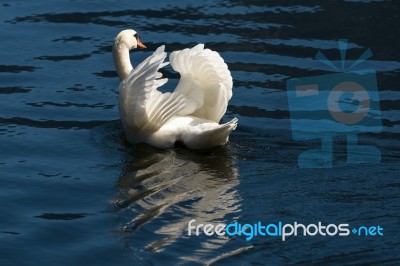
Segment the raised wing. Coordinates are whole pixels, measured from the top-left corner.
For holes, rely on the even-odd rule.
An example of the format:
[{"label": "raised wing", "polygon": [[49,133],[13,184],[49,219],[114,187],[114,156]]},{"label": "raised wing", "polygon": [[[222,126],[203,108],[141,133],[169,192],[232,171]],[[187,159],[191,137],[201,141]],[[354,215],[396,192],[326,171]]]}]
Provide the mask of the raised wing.
[{"label": "raised wing", "polygon": [[204,49],[204,44],[199,44],[194,47],[171,53],[170,58],[171,65],[174,70],[180,73],[181,78],[175,92],[186,96],[186,106],[178,113],[182,115],[192,115],[197,117],[211,120],[218,123],[226,111],[228,103],[232,96],[232,79],[231,74],[226,64],[220,55],[216,52],[209,49]]},{"label": "raised wing", "polygon": [[159,79],[163,76],[157,71],[169,63],[164,63],[166,55],[164,46],[160,46],[152,55],[147,58],[130,73],[127,78],[122,81],[119,88],[119,108],[123,126],[130,131],[141,133],[157,131],[165,122],[180,111],[185,108],[185,97],[179,93],[162,93],[156,89],[167,82],[167,79]]}]

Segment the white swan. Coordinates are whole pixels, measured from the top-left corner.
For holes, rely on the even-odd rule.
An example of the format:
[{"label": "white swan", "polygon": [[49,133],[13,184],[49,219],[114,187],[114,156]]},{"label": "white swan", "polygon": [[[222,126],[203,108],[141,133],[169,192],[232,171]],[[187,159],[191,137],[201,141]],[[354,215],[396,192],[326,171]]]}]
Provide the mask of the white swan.
[{"label": "white swan", "polygon": [[217,52],[205,49],[203,44],[199,44],[193,48],[172,52],[169,57],[173,69],[180,73],[181,78],[173,93],[162,93],[156,89],[166,83],[167,79],[161,79],[162,75],[158,70],[168,64],[163,62],[167,55],[164,51],[164,45],[159,47],[152,55],[147,58],[134,69],[130,63],[129,50],[139,47],[147,48],[140,40],[135,30],[130,29],[121,31],[116,37],[113,47],[114,62],[119,76],[122,81],[119,86],[119,108],[122,124],[128,141],[133,144],[143,142],[158,148],[169,148],[174,146],[176,142],[182,142],[187,148],[198,149],[209,148],[225,144],[228,140],[229,134],[236,128],[238,119],[234,118],[226,124],[218,124],[227,109],[228,102],[232,96],[232,77],[224,61]]}]

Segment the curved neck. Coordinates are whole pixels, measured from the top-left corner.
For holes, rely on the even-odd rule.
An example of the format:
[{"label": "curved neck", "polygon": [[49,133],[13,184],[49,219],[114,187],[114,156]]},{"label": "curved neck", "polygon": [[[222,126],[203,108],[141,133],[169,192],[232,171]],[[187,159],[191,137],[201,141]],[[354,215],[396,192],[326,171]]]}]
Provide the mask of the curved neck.
[{"label": "curved neck", "polygon": [[113,46],[113,56],[116,69],[117,72],[122,82],[129,74],[133,68],[130,61],[129,50],[127,46],[122,43],[115,43]]}]

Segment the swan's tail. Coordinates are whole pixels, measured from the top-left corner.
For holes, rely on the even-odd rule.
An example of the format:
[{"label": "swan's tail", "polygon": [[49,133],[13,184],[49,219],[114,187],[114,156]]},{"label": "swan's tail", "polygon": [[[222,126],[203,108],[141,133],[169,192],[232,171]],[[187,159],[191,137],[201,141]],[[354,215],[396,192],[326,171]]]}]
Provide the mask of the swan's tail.
[{"label": "swan's tail", "polygon": [[193,134],[188,138],[183,137],[183,141],[185,145],[189,148],[194,149],[204,149],[223,145],[227,143],[229,139],[229,136],[232,131],[236,129],[238,120],[239,119],[235,118],[230,121],[224,124],[218,126],[214,128],[199,132],[195,138]]}]

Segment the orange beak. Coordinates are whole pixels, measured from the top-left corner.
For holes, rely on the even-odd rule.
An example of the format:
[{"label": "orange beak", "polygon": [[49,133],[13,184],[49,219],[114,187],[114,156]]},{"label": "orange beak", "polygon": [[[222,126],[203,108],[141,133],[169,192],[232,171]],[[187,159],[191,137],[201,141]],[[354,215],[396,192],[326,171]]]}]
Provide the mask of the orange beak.
[{"label": "orange beak", "polygon": [[144,49],[147,48],[140,40],[137,40],[137,46]]}]

